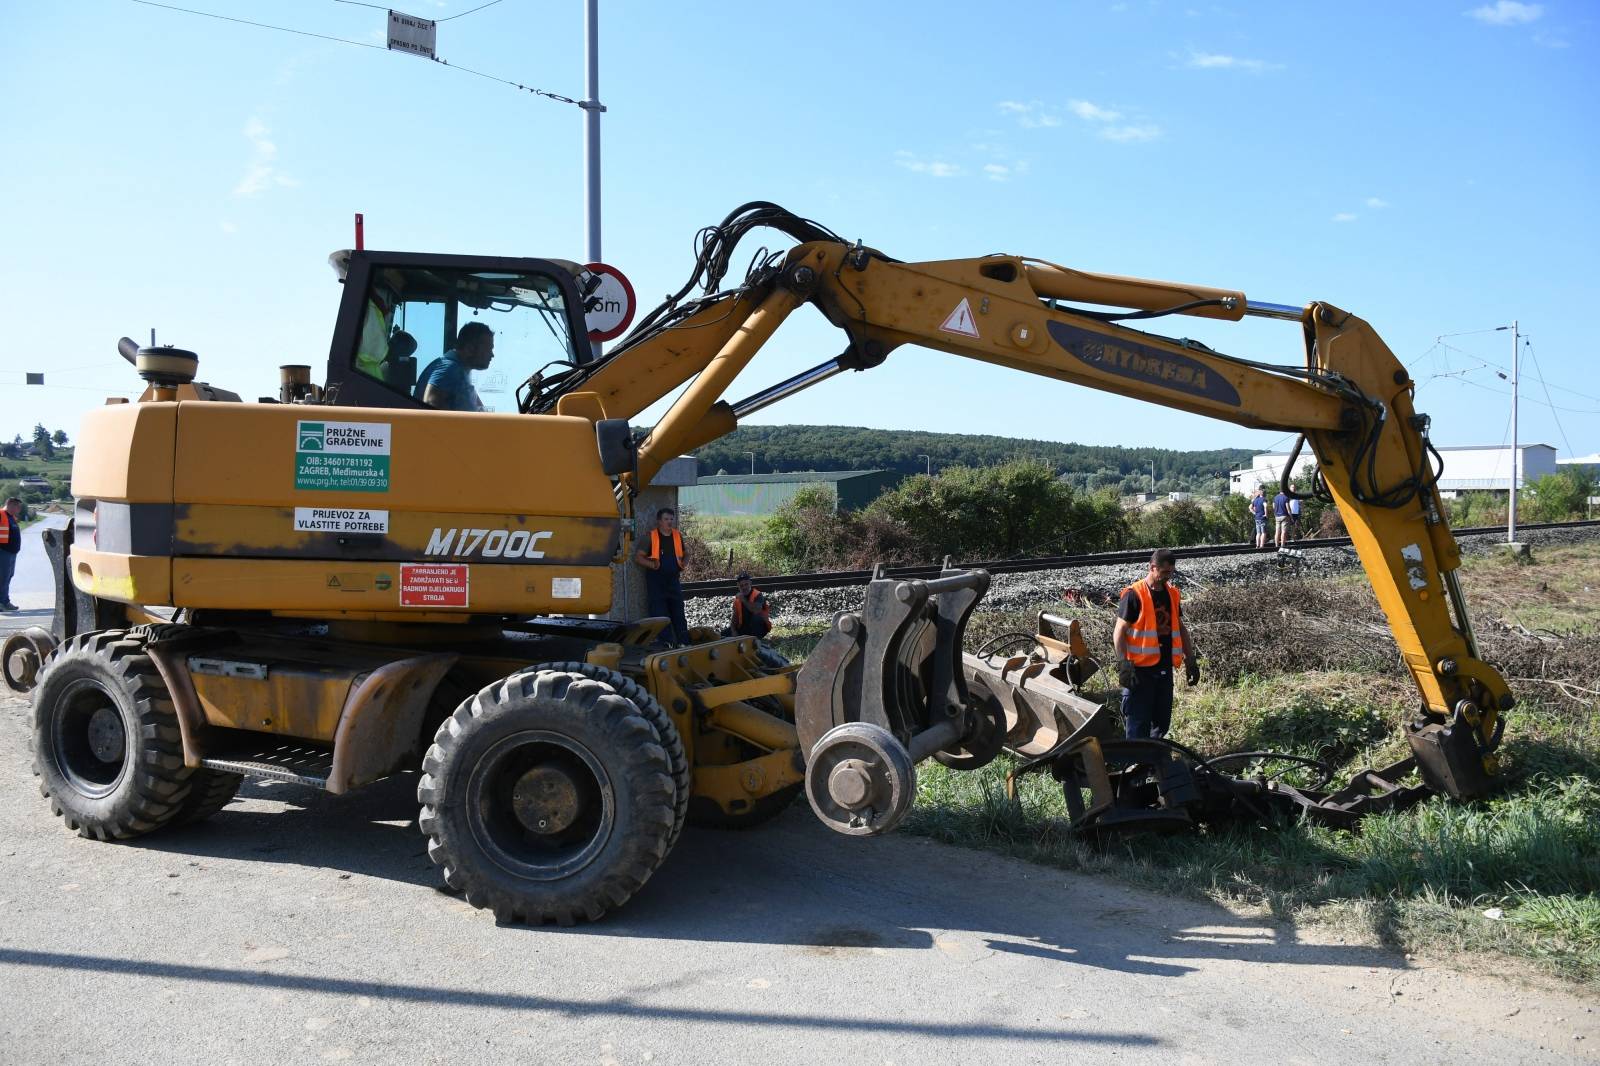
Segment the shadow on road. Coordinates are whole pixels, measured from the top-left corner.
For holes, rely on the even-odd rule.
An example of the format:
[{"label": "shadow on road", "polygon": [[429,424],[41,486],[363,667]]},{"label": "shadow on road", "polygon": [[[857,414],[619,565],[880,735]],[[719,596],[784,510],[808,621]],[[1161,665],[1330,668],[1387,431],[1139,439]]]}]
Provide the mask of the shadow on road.
[{"label": "shadow on road", "polygon": [[662,1006],[624,995],[594,1001],[524,993],[501,993],[435,986],[336,978],[66,953],[0,948],[0,964],[112,975],[234,985],[433,1005],[556,1013],[567,1019],[612,1018],[633,1022],[656,1021],[811,1029],[844,1033],[861,1032],[942,1038],[993,1039],[1033,1042],[1066,1042],[1126,1046],[1154,1046],[1164,1042],[1153,1036],[1121,1033],[1092,1033],[1070,1029],[1026,1029],[1003,1025],[943,1024],[876,1018],[851,1018],[814,1014]]},{"label": "shadow on road", "polygon": [[[911,838],[855,839],[829,833],[802,803],[763,829],[741,832],[687,829],[674,852],[645,888],[618,913],[574,931],[574,935],[787,945],[811,954],[839,956],[897,950],[938,950],[960,959],[1010,953],[1135,974],[1176,977],[1195,971],[1198,960],[1223,959],[1305,965],[1405,968],[1399,955],[1378,948],[1301,943],[1292,924],[1240,918],[1217,905],[1117,889],[1101,881]],[[130,846],[187,856],[329,868],[442,891],[416,825],[415,775],[402,775],[341,798],[289,784],[247,783],[243,796],[286,804],[271,812],[231,807],[205,823],[144,838]]]}]

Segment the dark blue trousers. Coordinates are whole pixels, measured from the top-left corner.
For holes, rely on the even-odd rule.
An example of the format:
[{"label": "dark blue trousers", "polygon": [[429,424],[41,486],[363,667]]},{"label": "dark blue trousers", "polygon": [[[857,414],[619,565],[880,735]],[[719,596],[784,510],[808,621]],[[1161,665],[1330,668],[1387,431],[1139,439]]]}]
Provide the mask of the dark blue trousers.
[{"label": "dark blue trousers", "polygon": [[1173,703],[1174,679],[1170,667],[1136,667],[1139,683],[1132,689],[1123,689],[1121,707],[1125,725],[1125,736],[1129,739],[1144,739],[1152,737],[1163,737],[1170,731]]},{"label": "dark blue trousers", "polygon": [[671,625],[664,635],[670,633],[674,643],[686,646],[689,642],[689,629],[685,616],[683,595],[678,580],[674,579],[670,582],[650,580],[647,576],[646,586],[649,617],[668,617],[671,621]]}]

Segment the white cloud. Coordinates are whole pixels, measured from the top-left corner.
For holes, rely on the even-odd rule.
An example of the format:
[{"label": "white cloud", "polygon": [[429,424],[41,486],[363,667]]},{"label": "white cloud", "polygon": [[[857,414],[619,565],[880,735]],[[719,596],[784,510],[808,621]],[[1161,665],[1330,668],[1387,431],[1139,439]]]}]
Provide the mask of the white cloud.
[{"label": "white cloud", "polygon": [[238,226],[233,222],[224,220],[219,223],[221,231],[225,234],[231,235],[237,232]]},{"label": "white cloud", "polygon": [[1506,26],[1530,23],[1540,18],[1543,13],[1543,5],[1522,3],[1515,0],[1497,0],[1492,4],[1487,4],[1464,12],[1467,16],[1489,25]]},{"label": "white cloud", "polygon": [[1010,167],[1004,164],[990,163],[983,166],[984,175],[991,180],[999,182],[1005,182],[1011,177],[1012,171]]},{"label": "white cloud", "polygon": [[1347,223],[1355,221],[1358,217],[1356,214],[1347,212],[1339,212],[1332,216],[1331,221],[1338,223]]},{"label": "white cloud", "polygon": [[1121,113],[1110,109],[1100,107],[1088,101],[1075,99],[1069,101],[1068,105],[1071,111],[1080,118],[1086,121],[1097,122],[1113,122],[1121,118]]},{"label": "white cloud", "polygon": [[1002,113],[1013,116],[1022,128],[1040,128],[1057,127],[1061,125],[1061,117],[1039,101],[1024,102],[1008,100],[1000,102],[997,106]]},{"label": "white cloud", "polygon": [[1368,197],[1364,202],[1367,207],[1374,209],[1383,209],[1391,206],[1388,202],[1378,197]]},{"label": "white cloud", "polygon": [[1282,64],[1274,63],[1258,59],[1243,58],[1224,54],[1197,52],[1191,52],[1187,65],[1195,69],[1231,69],[1257,73],[1282,69]]},{"label": "white cloud", "polygon": [[1163,132],[1159,126],[1152,124],[1137,125],[1109,126],[1101,130],[1099,135],[1102,139],[1122,143],[1150,141],[1159,138]]},{"label": "white cloud", "polygon": [[243,131],[252,146],[252,157],[245,173],[232,192],[235,197],[254,197],[274,187],[294,187],[300,184],[297,180],[281,171],[276,164],[278,152],[276,144],[270,139],[270,130],[257,116],[252,116],[246,124]]},{"label": "white cloud", "polygon": [[896,164],[913,172],[939,178],[945,178],[962,176],[963,170],[959,165],[939,160],[922,160],[909,151],[901,150],[896,152]]}]

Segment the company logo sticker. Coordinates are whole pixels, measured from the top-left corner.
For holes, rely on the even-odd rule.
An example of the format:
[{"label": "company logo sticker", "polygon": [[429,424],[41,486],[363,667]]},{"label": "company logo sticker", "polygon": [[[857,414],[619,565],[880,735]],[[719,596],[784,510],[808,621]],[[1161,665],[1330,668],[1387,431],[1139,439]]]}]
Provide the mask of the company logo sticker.
[{"label": "company logo sticker", "polygon": [[300,490],[363,492],[386,492],[390,489],[390,424],[313,421],[298,421],[296,430],[295,489]]}]

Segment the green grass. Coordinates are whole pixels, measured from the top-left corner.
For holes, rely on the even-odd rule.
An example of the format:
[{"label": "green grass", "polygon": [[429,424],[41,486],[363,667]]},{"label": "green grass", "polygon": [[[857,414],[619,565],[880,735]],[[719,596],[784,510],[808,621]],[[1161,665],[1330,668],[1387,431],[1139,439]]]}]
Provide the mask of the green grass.
[{"label": "green grass", "polygon": [[702,516],[691,512],[685,515],[682,525],[684,532],[704,542],[714,559],[724,563],[731,552],[736,562],[753,558],[755,541],[764,520],[761,516]]},{"label": "green grass", "polygon": [[[1186,835],[1128,838],[1100,846],[1078,839],[1069,830],[1060,786],[1043,774],[1020,778],[1016,802],[1006,796],[1005,776],[1015,764],[1004,758],[979,771],[962,775],[931,762],[919,766],[917,802],[903,831],[1066,869],[1108,875],[1148,889],[1231,904],[1264,907],[1280,920],[1338,926],[1377,941],[1420,951],[1485,950],[1521,956],[1574,980],[1600,979],[1600,824],[1594,819],[1600,788],[1590,779],[1541,780],[1494,800],[1467,804],[1436,797],[1410,812],[1367,818],[1359,834],[1294,823],[1272,828],[1242,827]],[[1497,922],[1482,916],[1489,907],[1501,907],[1505,919]]]},{"label": "green grass", "polygon": [[[1016,764],[1006,756],[974,773],[957,773],[929,760],[918,767],[918,796],[902,830],[961,846],[994,851],[1041,864],[1111,877],[1155,891],[1265,910],[1279,919],[1416,952],[1520,958],[1576,982],[1600,980],[1600,716],[1593,705],[1539,701],[1551,694],[1528,688],[1510,717],[1502,755],[1503,788],[1489,799],[1464,803],[1437,796],[1406,812],[1367,818],[1357,834],[1296,822],[1090,844],[1072,834],[1060,786],[1043,773],[1022,777],[1014,801],[1007,796],[1006,776]],[[1417,701],[1413,686],[1398,676],[1336,670],[1270,677],[1243,676],[1227,684],[1212,679],[1179,692],[1173,736],[1207,754],[1267,748],[1327,759],[1344,780],[1358,768],[1394,762],[1409,753],[1400,728]],[[1468,575],[1470,597],[1494,611],[1537,594],[1551,573],[1586,565],[1589,553],[1564,549],[1541,553],[1525,586],[1502,592],[1493,587],[1500,563],[1476,559]],[[1031,627],[1032,611],[980,612],[967,629],[969,648],[998,633]],[[779,646],[796,662],[804,658],[823,631],[816,626],[779,628]]]}]

